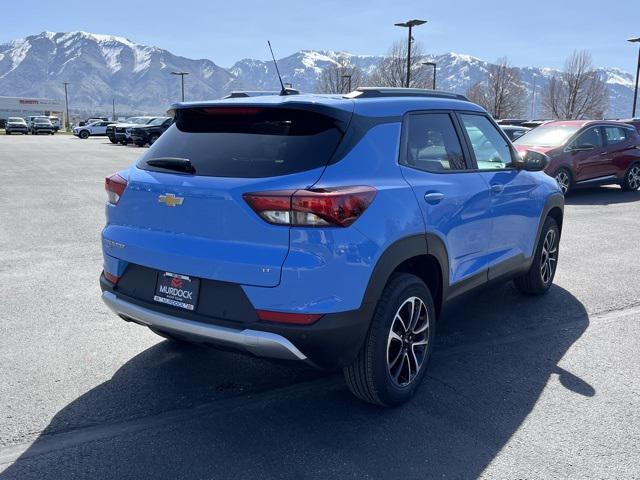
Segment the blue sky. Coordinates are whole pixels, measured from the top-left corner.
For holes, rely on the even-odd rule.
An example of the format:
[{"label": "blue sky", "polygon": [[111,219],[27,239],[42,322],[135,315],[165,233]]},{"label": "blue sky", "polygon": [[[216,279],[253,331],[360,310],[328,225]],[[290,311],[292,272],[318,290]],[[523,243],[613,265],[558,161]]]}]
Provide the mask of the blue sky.
[{"label": "blue sky", "polygon": [[46,30],[53,31],[85,30],[90,32],[120,35],[140,43],[155,45],[181,55],[197,58],[209,58],[225,68],[240,58],[266,59],[268,55],[266,40],[270,38],[279,58],[301,49],[321,49],[344,50],[360,54],[383,54],[394,40],[405,38],[405,32],[392,24],[411,18],[425,18],[429,23],[415,30],[414,38],[422,42],[428,53],[455,52],[469,54],[491,61],[506,54],[515,65],[560,67],[568,55],[577,47],[591,50],[596,66],[615,66],[634,73],[638,49],[624,41],[631,36],[640,36],[640,0],[619,0],[615,1],[577,0],[497,1],[486,0],[392,1],[367,0],[265,1],[250,0],[216,1],[192,0],[155,0],[144,2],[112,0],[90,0],[67,2],[33,0],[3,8],[0,17],[0,43]]}]

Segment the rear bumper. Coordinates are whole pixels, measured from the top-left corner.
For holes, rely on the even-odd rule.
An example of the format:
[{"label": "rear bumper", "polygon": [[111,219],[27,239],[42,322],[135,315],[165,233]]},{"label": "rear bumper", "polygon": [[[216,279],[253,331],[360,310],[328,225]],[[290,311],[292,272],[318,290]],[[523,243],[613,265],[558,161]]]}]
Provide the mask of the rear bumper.
[{"label": "rear bumper", "polygon": [[117,314],[125,319],[170,333],[177,333],[196,340],[207,341],[212,343],[244,350],[255,355],[286,360],[299,360],[306,361],[307,357],[287,339],[279,335],[273,333],[248,329],[241,330],[187,320],[148,309],[120,299],[113,293],[105,291],[102,295],[102,299],[107,306]]},{"label": "rear bumper", "polygon": [[374,305],[365,303],[360,309],[345,312],[326,314],[312,325],[291,325],[260,321],[249,317],[256,315],[250,304],[251,314],[242,308],[237,308],[238,299],[229,291],[223,291],[221,295],[215,295],[214,291],[201,289],[200,303],[207,301],[218,304],[219,311],[243,315],[246,320],[233,320],[178,309],[127,295],[101,275],[100,285],[103,292],[102,297],[107,306],[122,318],[154,329],[176,334],[194,342],[232,349],[262,357],[289,360],[303,361],[320,368],[331,369],[348,365],[354,361],[363,343],[369,327]]}]

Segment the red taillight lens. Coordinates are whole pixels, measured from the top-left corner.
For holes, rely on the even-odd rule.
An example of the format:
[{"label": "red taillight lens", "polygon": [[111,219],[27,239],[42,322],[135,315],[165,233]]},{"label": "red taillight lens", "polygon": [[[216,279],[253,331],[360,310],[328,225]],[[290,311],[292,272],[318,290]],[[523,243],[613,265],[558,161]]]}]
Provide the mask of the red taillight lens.
[{"label": "red taillight lens", "polygon": [[368,207],[376,196],[376,188],[365,186],[353,186],[340,188],[303,190],[295,190],[249,193],[242,195],[248,203],[266,222],[281,225],[314,227],[331,226],[347,227],[352,224]]},{"label": "red taillight lens", "polygon": [[322,315],[320,314],[305,314],[281,312],[258,310],[257,311],[258,318],[262,321],[267,321],[279,323],[302,325],[309,325],[317,321]]},{"label": "red taillight lens", "polygon": [[112,204],[117,204],[120,198],[125,190],[127,186],[127,181],[116,173],[110,176],[105,178],[105,189],[107,192],[108,198],[108,202]]}]

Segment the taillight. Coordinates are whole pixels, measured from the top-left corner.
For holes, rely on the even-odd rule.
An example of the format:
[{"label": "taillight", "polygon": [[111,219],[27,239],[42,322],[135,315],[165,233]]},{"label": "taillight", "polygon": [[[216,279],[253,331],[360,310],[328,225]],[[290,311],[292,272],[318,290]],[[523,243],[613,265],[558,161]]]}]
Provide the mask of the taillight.
[{"label": "taillight", "polygon": [[278,323],[301,325],[309,325],[317,321],[322,315],[320,314],[314,314],[294,313],[257,310],[258,318],[262,321],[266,321]]},{"label": "taillight", "polygon": [[107,192],[108,198],[108,202],[112,204],[117,204],[120,198],[125,190],[127,186],[127,181],[116,173],[110,176],[105,178],[105,189]]},{"label": "taillight", "polygon": [[105,270],[103,270],[103,273],[106,279],[114,285],[118,283],[119,279],[119,277],[114,275],[110,273]]},{"label": "taillight", "polygon": [[373,200],[376,194],[376,188],[365,186],[346,187],[325,189],[291,190],[264,192],[247,193],[242,196],[251,207],[257,213],[266,221],[273,224],[281,225],[311,227],[335,226],[346,227],[352,224],[366,210]]}]

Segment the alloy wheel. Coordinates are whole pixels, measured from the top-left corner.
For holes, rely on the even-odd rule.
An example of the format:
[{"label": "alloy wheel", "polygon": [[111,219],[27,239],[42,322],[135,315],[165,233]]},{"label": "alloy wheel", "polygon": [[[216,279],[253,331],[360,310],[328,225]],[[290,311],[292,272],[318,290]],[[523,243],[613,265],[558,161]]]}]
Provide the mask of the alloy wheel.
[{"label": "alloy wheel", "polygon": [[566,194],[569,189],[570,182],[570,178],[568,173],[567,172],[562,170],[556,174],[555,178],[563,194]]},{"label": "alloy wheel", "polygon": [[629,187],[633,190],[638,190],[640,187],[640,165],[636,165],[631,168],[628,174],[628,183]]},{"label": "alloy wheel", "polygon": [[557,235],[555,230],[550,229],[545,236],[542,249],[540,271],[542,280],[545,285],[552,281],[557,263],[558,254]]},{"label": "alloy wheel", "polygon": [[413,296],[405,300],[398,309],[390,328],[387,344],[387,368],[393,382],[397,385],[403,387],[410,384],[417,376],[424,362],[428,348],[429,334],[429,315],[425,303],[418,297]]}]

